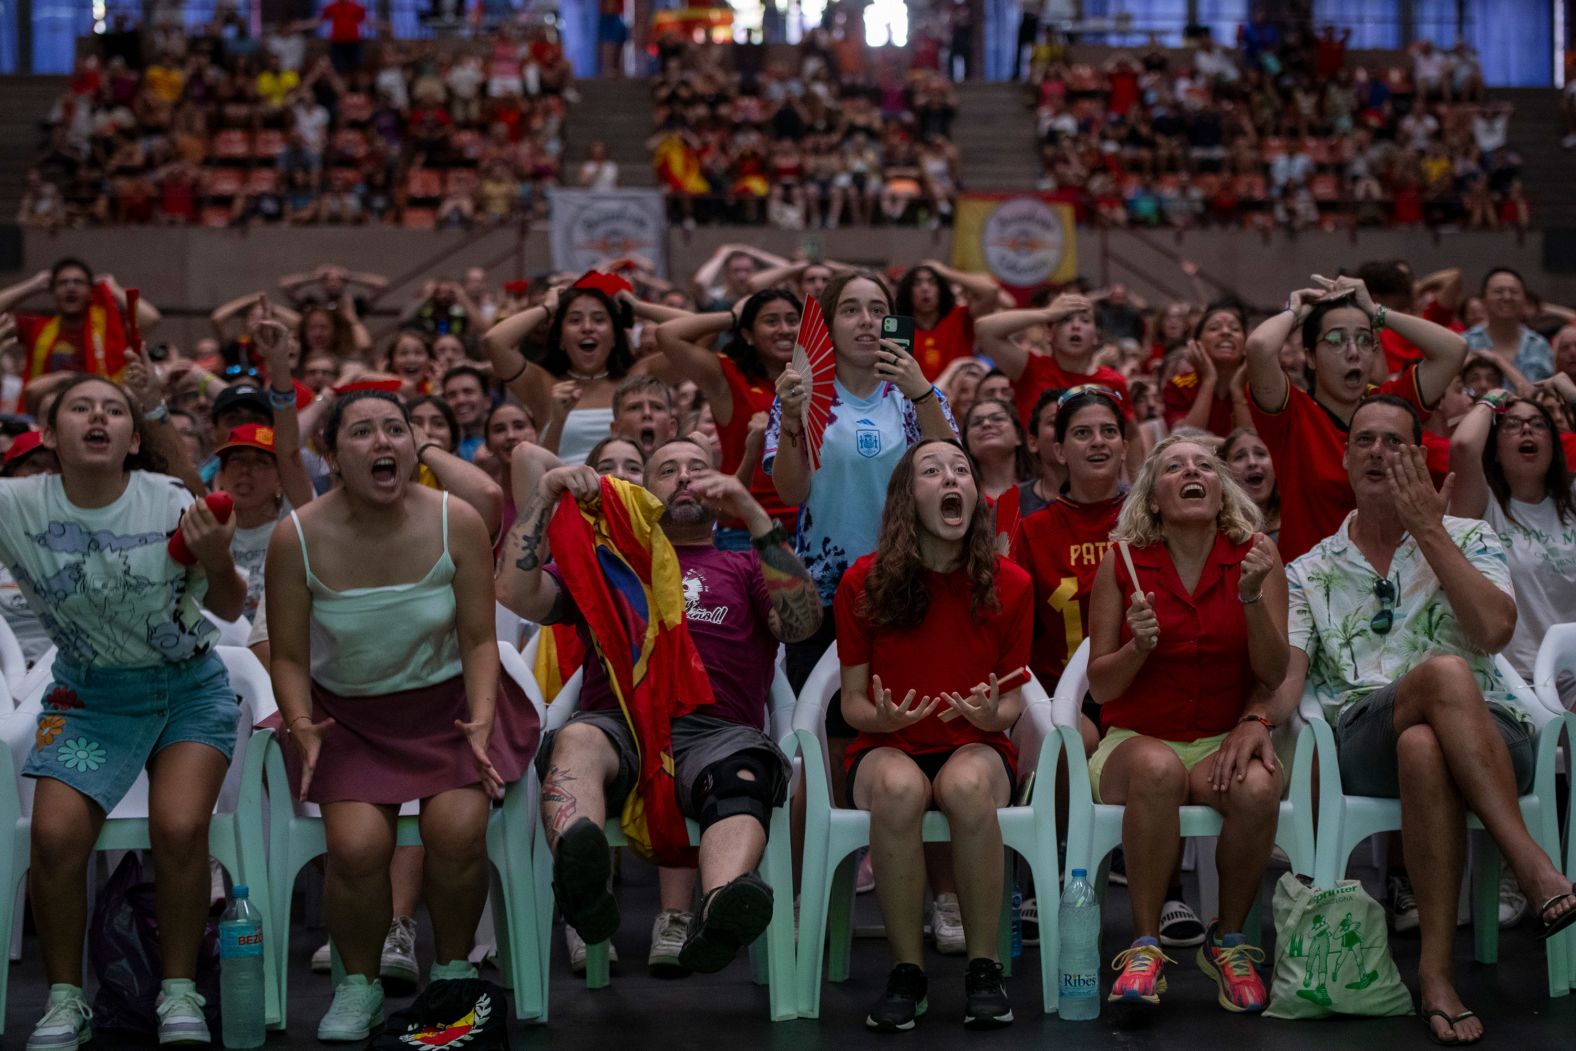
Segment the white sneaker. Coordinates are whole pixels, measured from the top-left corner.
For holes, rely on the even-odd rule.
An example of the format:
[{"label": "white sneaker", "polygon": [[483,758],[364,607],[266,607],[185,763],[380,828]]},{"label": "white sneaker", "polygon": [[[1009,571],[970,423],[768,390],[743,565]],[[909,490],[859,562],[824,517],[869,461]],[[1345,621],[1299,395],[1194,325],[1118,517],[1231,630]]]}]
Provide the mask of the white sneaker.
[{"label": "white sneaker", "polygon": [[379,971],[380,980],[396,995],[400,995],[401,991],[413,991],[419,982],[419,969],[415,954],[416,923],[412,917],[394,917],[382,947]]},{"label": "white sneaker", "polygon": [[1498,920],[1500,928],[1510,928],[1521,922],[1528,910],[1528,900],[1521,890],[1514,874],[1507,866],[1502,865],[1498,891]]},{"label": "white sneaker", "polygon": [[435,982],[445,980],[462,980],[479,978],[479,969],[465,958],[444,963],[434,962],[429,973],[429,982]]},{"label": "white sneaker", "polygon": [[313,953],[310,963],[310,968],[313,973],[320,974],[329,974],[332,970],[332,948],[329,942],[325,942]]},{"label": "white sneaker", "polygon": [[931,913],[931,932],[938,952],[945,955],[959,955],[965,952],[965,937],[958,898],[954,893],[936,894]]},{"label": "white sneaker", "polygon": [[[586,968],[587,945],[584,940],[573,927],[566,923],[564,927],[566,948],[568,949],[571,973],[577,975],[584,975]],[[609,942],[609,965],[618,963],[619,959],[616,947]]]},{"label": "white sneaker", "polygon": [[158,1017],[158,1041],[161,1046],[169,1045],[210,1044],[211,1038],[203,1012],[206,1001],[197,991],[193,980],[164,980],[155,1006]]},{"label": "white sneaker", "polygon": [[679,910],[662,910],[655,916],[651,936],[651,945],[648,957],[648,969],[653,976],[670,978],[684,976],[691,973],[679,963],[679,955],[686,939],[692,916],[690,912]]},{"label": "white sneaker", "polygon": [[1163,903],[1159,926],[1159,941],[1165,947],[1194,947],[1203,943],[1207,933],[1205,926],[1191,907],[1181,900],[1169,900]]},{"label": "white sneaker", "polygon": [[868,847],[860,852],[856,870],[855,883],[856,893],[861,894],[868,893],[874,890],[876,883]]},{"label": "white sneaker", "polygon": [[331,1006],[320,1022],[317,1032],[318,1040],[324,1042],[357,1042],[365,1040],[384,1026],[383,991],[379,981],[371,981],[361,975],[348,976],[336,987]]},{"label": "white sneaker", "polygon": [[26,1045],[26,1051],[75,1051],[82,1044],[90,1042],[93,1036],[91,1025],[92,1012],[79,986],[63,983],[51,985],[46,1012],[36,1025]]}]

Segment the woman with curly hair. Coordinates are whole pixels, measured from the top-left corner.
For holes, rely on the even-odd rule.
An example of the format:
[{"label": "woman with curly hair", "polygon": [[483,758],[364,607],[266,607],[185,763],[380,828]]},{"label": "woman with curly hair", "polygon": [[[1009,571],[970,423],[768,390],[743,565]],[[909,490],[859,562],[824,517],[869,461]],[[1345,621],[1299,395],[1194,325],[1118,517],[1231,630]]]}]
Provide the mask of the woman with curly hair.
[{"label": "woman with curly hair", "polygon": [[927,809],[941,810],[951,823],[954,871],[964,924],[967,956],[965,1025],[996,1027],[1012,1021],[996,950],[1001,902],[1003,851],[996,809],[1009,803],[1015,783],[1016,755],[1007,733],[1023,709],[1021,692],[997,685],[1027,663],[1032,629],[1032,589],[1026,571],[996,553],[990,513],[980,493],[978,473],[967,453],[953,441],[929,438],[908,449],[890,476],[877,549],[854,563],[843,578],[834,603],[841,666],[842,714],[858,735],[845,754],[850,805],[870,812],[870,847],[877,891],[895,965],[865,1024],[878,1031],[910,1030],[926,1005],[922,923],[925,868],[920,825]]},{"label": "woman with curly hair", "polygon": [[1224,815],[1215,857],[1221,880],[1219,914],[1198,951],[1197,964],[1218,983],[1218,1002],[1230,1012],[1261,1012],[1268,999],[1253,962],[1264,957],[1241,933],[1272,851],[1282,782],[1261,703],[1282,683],[1288,662],[1286,577],[1274,545],[1260,530],[1260,513],[1209,446],[1194,438],[1176,435],[1160,443],[1144,463],[1129,493],[1094,584],[1090,613],[1089,688],[1106,733],[1087,765],[1096,801],[1124,805],[1123,838],[1135,940],[1112,964],[1120,973],[1107,999],[1112,1003],[1158,1005],[1166,961],[1158,939],[1161,910],[1179,846],[1178,807],[1207,804]]}]

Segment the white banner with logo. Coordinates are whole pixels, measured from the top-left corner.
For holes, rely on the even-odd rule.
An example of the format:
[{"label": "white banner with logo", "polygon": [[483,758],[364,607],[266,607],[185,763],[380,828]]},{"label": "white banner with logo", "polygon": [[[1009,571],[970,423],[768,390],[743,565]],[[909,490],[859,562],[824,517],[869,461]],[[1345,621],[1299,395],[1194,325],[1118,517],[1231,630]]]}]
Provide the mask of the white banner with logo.
[{"label": "white banner with logo", "polygon": [[601,190],[555,188],[548,190],[551,208],[551,260],[554,271],[581,273],[608,259],[635,255],[653,262],[658,275],[666,277],[666,213],[662,191],[648,188]]}]

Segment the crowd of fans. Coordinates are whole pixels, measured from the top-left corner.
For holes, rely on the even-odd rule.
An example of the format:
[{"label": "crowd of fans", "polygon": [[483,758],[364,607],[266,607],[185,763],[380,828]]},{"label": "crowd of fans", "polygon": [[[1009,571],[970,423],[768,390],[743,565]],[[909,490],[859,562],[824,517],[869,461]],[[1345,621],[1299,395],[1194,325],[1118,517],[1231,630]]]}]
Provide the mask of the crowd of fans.
[{"label": "crowd of fans", "polygon": [[1464,42],[1447,53],[1422,40],[1411,52],[1411,67],[1369,68],[1347,60],[1348,31],[1325,25],[1317,37],[1244,34],[1237,49],[1226,48],[1204,34],[1182,61],[1154,43],[1140,54],[1117,53],[1099,68],[1068,60],[1067,48],[1050,30],[1032,52],[1029,80],[1041,143],[1043,189],[1065,196],[1092,222],[1121,226],[1274,225],[1290,228],[1372,225],[1526,229],[1530,217],[1520,178],[1521,160],[1508,141],[1511,106],[1485,102],[1478,58]]},{"label": "crowd of fans", "polygon": [[110,224],[391,224],[415,228],[493,223],[546,214],[545,190],[561,178],[564,122],[575,93],[568,63],[552,27],[504,25],[489,40],[457,50],[428,43],[361,40],[361,5],[335,3],[354,12],[323,16],[330,28],[326,50],[306,34],[317,22],[281,25],[258,41],[226,19],[186,36],[119,31],[99,37],[100,52],[81,56],[70,83],[47,118],[47,139],[29,174],[18,222],[47,228]]}]

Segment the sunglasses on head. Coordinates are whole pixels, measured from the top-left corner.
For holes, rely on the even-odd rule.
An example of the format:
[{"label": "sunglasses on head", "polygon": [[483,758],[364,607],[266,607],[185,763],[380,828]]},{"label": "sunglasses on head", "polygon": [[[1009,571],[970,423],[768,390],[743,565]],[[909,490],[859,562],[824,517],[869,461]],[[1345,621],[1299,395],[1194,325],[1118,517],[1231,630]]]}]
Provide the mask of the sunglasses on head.
[{"label": "sunglasses on head", "polygon": [[1058,408],[1077,397],[1087,395],[1099,396],[1110,400],[1120,405],[1123,400],[1122,395],[1113,389],[1102,385],[1094,384],[1083,384],[1066,389],[1057,399]]}]

